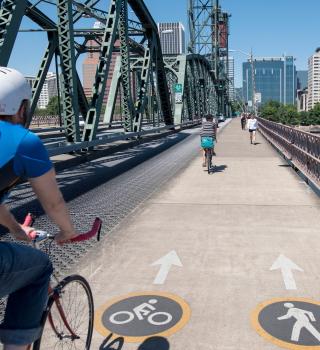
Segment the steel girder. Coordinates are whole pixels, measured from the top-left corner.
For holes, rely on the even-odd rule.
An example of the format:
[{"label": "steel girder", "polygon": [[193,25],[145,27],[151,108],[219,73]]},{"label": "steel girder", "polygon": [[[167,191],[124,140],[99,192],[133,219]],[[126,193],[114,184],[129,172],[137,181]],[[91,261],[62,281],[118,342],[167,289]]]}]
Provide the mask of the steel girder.
[{"label": "steel girder", "polygon": [[171,108],[170,99],[166,76],[160,40],[158,33],[158,28],[151,15],[143,0],[128,0],[129,4],[133,10],[144,28],[149,42],[149,47],[152,42],[153,49],[151,52],[152,60],[155,65],[156,69],[156,83],[158,87],[159,100],[164,121],[166,125],[173,125],[173,116]]},{"label": "steel girder", "polygon": [[128,8],[127,0],[121,0],[121,4],[119,26],[120,49],[121,57],[121,69],[122,95],[122,103],[124,118],[124,130],[127,132],[131,132],[133,129],[133,122],[134,108],[132,99],[131,88],[130,63],[129,56],[128,33],[128,28],[127,24],[128,20]]},{"label": "steel girder", "polygon": [[117,99],[117,94],[119,90],[121,74],[121,58],[119,55],[116,59],[115,66],[111,82],[110,89],[107,102],[103,123],[107,124],[107,125],[111,126],[113,119],[114,112]]},{"label": "steel girder", "polygon": [[92,99],[87,113],[86,120],[82,137],[82,141],[90,141],[95,139],[99,122],[103,99],[112,56],[113,49],[115,42],[119,21],[121,6],[121,2],[118,0],[111,0],[110,3],[107,21],[105,25],[104,35],[102,40],[100,52],[99,62],[97,67],[93,91]]},{"label": "steel girder", "polygon": [[[215,86],[215,77],[210,64],[203,56],[191,54],[189,55],[180,55],[176,57],[165,57],[165,65],[167,73],[167,78],[170,85],[172,96],[172,105],[174,113],[174,119],[175,125],[177,125],[190,120],[198,119],[208,113],[215,114],[217,113],[217,97],[214,86]],[[182,84],[182,99],[175,97],[174,86],[176,84]]]},{"label": "steel girder", "polygon": [[75,59],[73,28],[73,21],[72,0],[57,0],[58,22],[58,34],[60,58],[60,65],[62,73],[61,77],[62,87],[61,92],[62,114],[67,140],[70,142],[80,141],[79,120],[78,92]]},{"label": "steel girder", "polygon": [[[118,95],[122,94],[122,106],[126,122],[125,131],[140,131],[143,124],[153,122],[154,127],[161,124],[173,126],[185,121],[194,119],[210,110],[213,110],[216,103],[210,99],[212,86],[212,74],[204,62],[204,58],[197,55],[179,56],[170,61],[163,58],[156,24],[142,0],[110,0],[109,12],[95,8],[100,0],[58,0],[55,4],[58,16],[56,22],[41,11],[37,1],[13,0],[0,1],[0,60],[6,65],[11,53],[21,20],[24,14],[48,33],[48,43],[33,86],[32,110],[35,109],[46,75],[54,56],[60,64],[57,74],[61,81],[60,94],[62,113],[68,142],[89,141],[96,139],[97,130],[111,62],[116,40],[120,41],[120,56],[116,61],[116,65],[111,85],[104,121],[110,125]],[[76,60],[83,52],[98,52],[100,56],[92,91],[92,100],[88,103],[83,87],[76,70]],[[101,29],[75,29],[75,24],[83,15],[100,20],[103,25]],[[174,91],[174,84],[183,84],[182,100],[178,101]],[[80,111],[86,117],[83,132],[80,136],[78,116]],[[128,20],[128,5],[132,9],[139,21]],[[97,42],[97,47],[92,50],[88,44],[89,39]],[[207,107],[208,100],[211,105]],[[79,43],[79,38],[84,40]]]},{"label": "steel girder", "polygon": [[20,25],[26,9],[27,4],[27,0],[5,0],[1,3],[0,14],[0,66],[7,66],[14,44]]},{"label": "steel girder", "polygon": [[151,52],[153,51],[152,48],[147,48],[145,51],[145,55],[143,61],[143,65],[141,71],[141,75],[139,81],[139,90],[135,106],[135,113],[133,123],[133,131],[136,132],[141,131],[142,125],[143,114],[146,110],[147,96],[148,87],[150,75]]}]

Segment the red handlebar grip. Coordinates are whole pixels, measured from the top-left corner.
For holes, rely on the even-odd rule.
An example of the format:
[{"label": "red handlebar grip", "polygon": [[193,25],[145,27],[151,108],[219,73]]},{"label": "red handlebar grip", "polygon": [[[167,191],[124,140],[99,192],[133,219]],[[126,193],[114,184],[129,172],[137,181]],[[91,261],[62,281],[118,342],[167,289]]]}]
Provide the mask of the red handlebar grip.
[{"label": "red handlebar grip", "polygon": [[24,226],[32,226],[34,222],[34,218],[31,213],[28,213],[26,217],[25,218],[23,225]]},{"label": "red handlebar grip", "polygon": [[70,242],[79,242],[91,239],[93,237],[98,234],[100,234],[101,227],[102,225],[102,221],[100,218],[96,218],[93,224],[92,228],[89,232],[82,234],[81,234],[70,240]]}]

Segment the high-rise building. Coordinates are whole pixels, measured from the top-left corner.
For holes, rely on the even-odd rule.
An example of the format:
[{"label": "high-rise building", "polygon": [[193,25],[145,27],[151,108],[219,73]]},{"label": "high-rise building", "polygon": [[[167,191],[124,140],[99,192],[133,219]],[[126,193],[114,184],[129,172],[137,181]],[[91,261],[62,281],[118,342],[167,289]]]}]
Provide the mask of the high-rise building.
[{"label": "high-rise building", "polygon": [[298,112],[307,111],[308,109],[308,88],[305,88],[301,90],[297,90],[297,108]]},{"label": "high-rise building", "polygon": [[235,88],[235,99],[241,101],[245,100],[244,99],[243,94],[243,88],[241,87],[239,88]]},{"label": "high-rise building", "polygon": [[297,90],[303,90],[308,87],[308,71],[306,70],[300,70],[298,71],[297,72]]},{"label": "high-rise building", "polygon": [[314,54],[309,58],[308,63],[308,110],[311,110],[318,103],[320,103],[320,48],[318,48]]},{"label": "high-rise building", "polygon": [[234,101],[235,99],[235,95],[234,76],[234,57],[228,57],[228,63],[227,61],[227,57],[225,56],[221,58],[222,64],[223,62],[223,66],[225,73],[228,69],[228,75],[227,73],[228,79],[228,96],[230,101]]},{"label": "high-rise building", "polygon": [[[256,97],[256,101],[260,99],[262,104],[272,100],[288,105],[289,104],[295,104],[296,100],[296,68],[294,62],[294,58],[291,56],[284,56],[282,57],[260,58],[254,59],[254,78]],[[252,101],[253,95],[252,63],[248,59],[248,62],[243,63],[243,94],[246,102]]]},{"label": "high-rise building", "polygon": [[160,38],[162,51],[163,55],[172,55],[183,54],[186,52],[185,33],[185,29],[182,23],[178,22],[172,23],[158,23],[158,30]]},{"label": "high-rise building", "polygon": [[[41,91],[37,105],[38,109],[45,109],[47,106],[51,98],[58,95],[57,82],[57,78],[55,73],[49,72],[48,72],[44,83]],[[29,83],[31,87],[36,79],[36,77],[34,76],[25,76],[26,79]]]},{"label": "high-rise building", "polygon": [[297,71],[297,106],[298,112],[307,111],[308,107],[308,71],[306,70]]}]

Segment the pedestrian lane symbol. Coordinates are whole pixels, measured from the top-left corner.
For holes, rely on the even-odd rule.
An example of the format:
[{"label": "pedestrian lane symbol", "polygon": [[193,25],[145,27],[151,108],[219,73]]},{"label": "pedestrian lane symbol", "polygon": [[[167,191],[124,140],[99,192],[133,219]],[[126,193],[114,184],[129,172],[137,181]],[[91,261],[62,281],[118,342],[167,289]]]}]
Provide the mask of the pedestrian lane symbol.
[{"label": "pedestrian lane symbol", "polygon": [[288,349],[320,349],[320,302],[316,302],[312,300],[301,298],[289,298],[285,299],[275,299],[262,303],[253,311],[251,320],[254,328],[260,335],[273,343]]}]

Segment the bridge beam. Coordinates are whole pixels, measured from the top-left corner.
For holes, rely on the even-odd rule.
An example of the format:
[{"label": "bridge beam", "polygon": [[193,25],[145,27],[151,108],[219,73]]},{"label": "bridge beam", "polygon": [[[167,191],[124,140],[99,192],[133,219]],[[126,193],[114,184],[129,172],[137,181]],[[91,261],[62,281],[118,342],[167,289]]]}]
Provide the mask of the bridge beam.
[{"label": "bridge beam", "polygon": [[27,0],[4,0],[1,5],[0,12],[0,66],[7,66],[18,32],[19,28],[27,6]]}]

